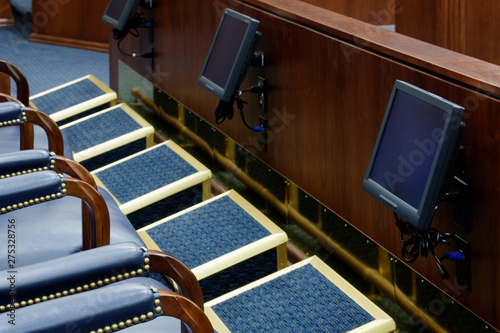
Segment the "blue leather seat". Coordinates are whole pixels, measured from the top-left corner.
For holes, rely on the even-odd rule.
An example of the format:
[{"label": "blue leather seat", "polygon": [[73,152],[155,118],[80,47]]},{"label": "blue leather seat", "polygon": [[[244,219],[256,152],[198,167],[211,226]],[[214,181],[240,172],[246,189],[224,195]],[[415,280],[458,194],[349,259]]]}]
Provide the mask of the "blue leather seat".
[{"label": "blue leather seat", "polygon": [[[0,180],[0,200],[3,212],[2,218],[6,221],[11,220],[15,221],[16,234],[20,238],[16,247],[16,266],[19,267],[68,255],[91,247],[126,241],[132,241],[144,247],[144,244],[127,218],[120,210],[111,196],[104,190],[97,191],[93,185],[79,180],[79,185],[85,188],[85,193],[79,193],[76,197],[71,195],[63,195],[59,198],[28,206],[24,205],[20,209],[18,204],[47,195],[40,192],[45,191],[50,194],[57,191],[44,189],[45,183],[54,182],[65,182],[66,178],[58,176],[55,171],[49,170],[28,173],[6,178]],[[15,161],[8,156],[16,156],[23,162],[18,171],[30,170],[35,167],[26,168],[31,156],[44,153],[48,156],[46,164],[55,168],[59,164],[51,164],[57,156],[51,155],[44,151],[28,150],[0,156],[0,178],[9,173],[2,173],[3,168],[10,170],[15,167],[11,163],[5,162],[2,167],[2,160]],[[82,201],[81,194],[85,194],[89,200],[98,200],[100,204],[99,208],[92,209],[93,214],[82,215]],[[96,218],[95,214],[105,214],[108,225],[106,230],[96,230],[91,221]],[[0,256],[7,258],[7,247],[0,247]],[[0,233],[1,243],[6,244],[8,240],[6,233]],[[6,209],[10,204],[11,210]],[[77,182],[71,178],[72,183]],[[85,205],[83,211],[87,211]],[[16,205],[17,209],[12,209]]]},{"label": "blue leather seat", "polygon": [[[56,123],[48,116],[42,112],[34,109],[24,107],[20,102],[11,101],[0,103],[0,153],[13,152],[23,149],[29,148],[48,149],[58,154],[71,158],[73,155],[70,143],[65,134],[60,132]],[[33,131],[33,137],[27,139],[31,142],[23,142],[22,126],[34,125],[36,125],[31,127]]]},{"label": "blue leather seat", "polygon": [[[170,309],[163,315],[170,315],[185,320],[189,325],[189,320],[196,318],[196,323],[205,327],[206,331],[213,331],[203,313],[203,296],[195,276],[184,264],[167,254],[144,248],[132,242],[126,242],[101,247],[77,253],[49,261],[17,268],[14,273],[10,270],[0,272],[8,277],[0,281],[0,316],[6,316],[4,322],[8,323],[10,310],[15,309],[16,322],[22,320],[28,322],[20,324],[23,329],[43,329],[53,331],[65,322],[72,321],[84,326],[77,328],[85,330],[102,328],[123,322],[134,317],[117,317],[113,311],[122,311],[109,300],[126,304],[130,307],[136,307],[129,298],[141,298],[143,291],[130,288],[130,285],[141,285],[151,290],[163,290],[160,292],[162,307]],[[132,325],[131,329],[154,332],[180,332],[180,321],[167,317],[157,317],[157,304],[151,317],[146,317],[143,325]],[[72,312],[80,309],[81,303],[85,304],[93,299],[94,303],[99,303],[102,297],[107,305],[101,304],[86,305],[90,307],[98,306],[97,311],[112,311],[108,314],[114,319],[110,321],[98,320],[99,326],[93,321],[94,317],[85,309],[79,310],[76,316]],[[181,291],[183,297],[171,292],[171,288],[155,279],[150,278],[151,273],[159,273],[172,278]],[[108,288],[123,294],[131,293],[126,297],[118,299],[113,293],[109,294]],[[40,325],[30,326],[29,322],[36,319],[40,321]],[[139,316],[150,313],[152,309],[134,316]],[[183,312],[189,312],[189,316],[185,318]],[[48,317],[43,317],[40,313],[48,313]],[[10,293],[13,285],[16,294]],[[55,320],[56,314],[61,316]]]},{"label": "blue leather seat", "polygon": [[[13,327],[19,332],[27,333],[36,332],[65,332],[69,330],[74,331],[94,332],[129,331],[154,332],[182,332],[181,320],[185,323],[195,332],[213,332],[209,320],[198,307],[181,296],[154,288],[141,283],[129,282],[121,285],[115,285],[49,301],[18,309],[0,314],[0,331],[10,331]],[[154,331],[152,325],[156,326]]]}]

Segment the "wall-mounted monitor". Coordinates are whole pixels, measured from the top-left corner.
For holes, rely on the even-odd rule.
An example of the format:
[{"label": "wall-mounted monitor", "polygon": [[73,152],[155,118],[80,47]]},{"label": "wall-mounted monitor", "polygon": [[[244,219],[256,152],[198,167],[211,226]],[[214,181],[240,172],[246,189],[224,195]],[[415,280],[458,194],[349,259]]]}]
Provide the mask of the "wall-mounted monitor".
[{"label": "wall-mounted monitor", "polygon": [[198,84],[223,101],[229,102],[237,91],[247,72],[255,47],[260,35],[257,29],[259,21],[230,9],[225,9],[200,75],[198,80]]},{"label": "wall-mounted monitor", "polygon": [[461,120],[464,108],[413,85],[400,81],[396,81],[385,114],[362,187],[368,193],[401,217],[416,227],[425,230],[429,228],[436,208],[441,198],[457,153],[465,125]]},{"label": "wall-mounted monitor", "polygon": [[125,27],[127,23],[133,18],[139,5],[141,0],[110,0],[103,16],[102,21],[118,31],[122,31]]}]

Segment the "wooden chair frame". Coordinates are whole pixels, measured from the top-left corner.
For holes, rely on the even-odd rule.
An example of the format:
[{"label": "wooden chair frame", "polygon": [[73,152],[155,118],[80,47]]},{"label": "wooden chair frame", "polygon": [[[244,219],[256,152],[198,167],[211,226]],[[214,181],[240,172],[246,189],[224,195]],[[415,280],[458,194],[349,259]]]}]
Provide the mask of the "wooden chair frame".
[{"label": "wooden chair frame", "polygon": [[[28,121],[19,125],[21,130],[20,135],[20,150],[33,149],[34,145],[34,135],[33,124],[40,126],[45,132],[48,138],[49,150],[55,152],[56,154],[63,155],[64,151],[64,142],[62,134],[57,124],[46,114],[41,111],[29,107],[25,107],[25,110]],[[1,92],[0,94],[0,100],[20,103],[22,105],[21,101]]]}]

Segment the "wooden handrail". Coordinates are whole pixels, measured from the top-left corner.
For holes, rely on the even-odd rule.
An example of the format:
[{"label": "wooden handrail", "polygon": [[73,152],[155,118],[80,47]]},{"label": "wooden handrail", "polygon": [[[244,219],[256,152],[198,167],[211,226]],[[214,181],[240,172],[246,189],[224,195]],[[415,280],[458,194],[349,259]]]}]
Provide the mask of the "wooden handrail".
[{"label": "wooden handrail", "polygon": [[366,23],[298,0],[245,0],[246,3],[281,16],[331,36],[345,41],[364,50],[371,51],[420,68],[424,71],[449,78],[459,83],[469,85],[500,96],[500,67],[496,65],[425,42]]}]

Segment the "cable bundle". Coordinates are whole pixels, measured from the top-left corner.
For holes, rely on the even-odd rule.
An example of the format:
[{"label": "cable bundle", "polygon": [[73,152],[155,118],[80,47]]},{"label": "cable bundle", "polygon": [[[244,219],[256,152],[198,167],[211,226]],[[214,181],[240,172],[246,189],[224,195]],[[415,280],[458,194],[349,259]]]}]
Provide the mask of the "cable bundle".
[{"label": "cable bundle", "polygon": [[440,275],[445,280],[449,278],[449,274],[442,263],[442,260],[451,258],[448,254],[439,259],[434,250],[439,244],[451,244],[448,240],[450,238],[454,238],[456,235],[449,233],[440,233],[437,229],[433,228],[426,230],[419,229],[408,222],[403,221],[395,213],[396,224],[400,230],[400,239],[403,244],[402,253],[403,259],[407,262],[411,263],[416,261],[419,256],[423,257],[427,257],[429,252],[433,255],[437,263]]}]

